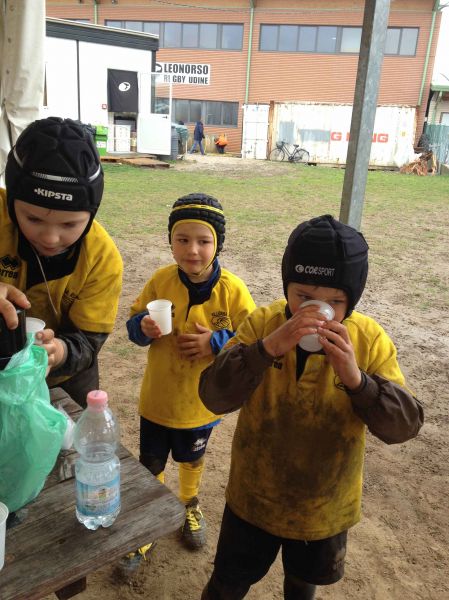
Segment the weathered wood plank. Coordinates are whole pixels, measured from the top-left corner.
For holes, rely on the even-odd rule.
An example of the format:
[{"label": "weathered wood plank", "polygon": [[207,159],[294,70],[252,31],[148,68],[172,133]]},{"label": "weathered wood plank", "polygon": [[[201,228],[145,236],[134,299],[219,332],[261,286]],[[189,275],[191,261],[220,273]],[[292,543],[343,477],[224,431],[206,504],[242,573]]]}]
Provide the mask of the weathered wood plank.
[{"label": "weathered wood plank", "polygon": [[[7,531],[5,565],[0,575],[0,600],[37,600],[57,590],[64,594],[70,594],[70,586],[109,562],[113,562],[138,547],[180,528],[184,522],[185,509],[176,497],[123,448],[123,453],[128,454],[121,461],[121,494],[122,506],[119,516],[110,528],[93,531],[88,530],[75,519],[75,483],[73,477],[58,483],[54,477],[34,501],[27,505],[28,514],[25,521]],[[71,452],[70,459],[77,455]]]},{"label": "weathered wood plank", "polygon": [[[62,482],[68,479],[72,479],[75,475],[74,468],[75,470],[75,463],[79,453],[72,449],[65,451],[61,451],[51,472],[48,476],[44,485],[44,489]],[[122,445],[120,445],[117,451],[117,455],[121,461],[130,456],[130,452]]]}]

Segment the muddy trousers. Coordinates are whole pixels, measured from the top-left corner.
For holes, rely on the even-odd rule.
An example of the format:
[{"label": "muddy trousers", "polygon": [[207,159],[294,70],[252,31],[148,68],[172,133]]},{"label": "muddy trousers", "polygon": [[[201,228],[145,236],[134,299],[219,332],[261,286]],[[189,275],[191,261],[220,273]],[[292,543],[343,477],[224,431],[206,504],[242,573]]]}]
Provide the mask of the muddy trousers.
[{"label": "muddy trousers", "polygon": [[214,570],[202,596],[202,600],[240,600],[245,597],[251,586],[261,580],[268,572],[280,551],[284,570],[284,599],[289,600],[311,600],[315,597],[316,585],[328,585],[336,582],[343,576],[347,531],[328,538],[310,542],[277,537],[241,519],[226,504],[223,516],[214,564]]},{"label": "muddy trousers", "polygon": [[[202,593],[201,600],[240,600],[244,598],[249,590],[250,585],[245,585],[233,586],[231,590],[227,585],[220,582],[214,573]],[[316,586],[303,581],[286,574],[284,581],[284,600],[313,600],[315,597]]]}]

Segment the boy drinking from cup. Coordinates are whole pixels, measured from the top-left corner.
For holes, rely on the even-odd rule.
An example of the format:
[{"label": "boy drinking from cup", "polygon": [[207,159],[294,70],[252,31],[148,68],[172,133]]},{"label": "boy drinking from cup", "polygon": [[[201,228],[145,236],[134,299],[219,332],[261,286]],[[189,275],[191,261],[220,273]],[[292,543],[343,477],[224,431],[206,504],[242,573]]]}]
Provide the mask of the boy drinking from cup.
[{"label": "boy drinking from cup", "polygon": [[[206,447],[213,427],[218,423],[219,419],[203,405],[198,395],[198,383],[200,374],[255,306],[247,287],[238,277],[220,266],[218,259],[225,237],[225,218],[221,204],[213,197],[200,193],[193,193],[178,199],[173,205],[168,222],[169,239],[175,263],[158,269],[146,284],[131,309],[131,317],[127,323],[130,340],[141,346],[149,346],[147,364],[141,388],[139,408],[140,420],[140,461],[154,475],[163,482],[166,462],[170,451],[174,460],[179,463],[179,497],[186,506],[186,517],[182,533],[183,542],[191,549],[202,548],[206,539],[205,521],[199,506],[198,497]],[[172,301],[172,333],[165,335],[146,309],[147,303],[157,299]]]},{"label": "boy drinking from cup", "polygon": [[[201,375],[200,395],[206,407],[217,415],[241,409],[233,441],[230,473],[226,494],[226,502],[212,576],[203,592],[202,600],[239,600],[266,574],[281,548],[284,568],[284,597],[288,600],[313,600],[316,586],[335,583],[343,576],[347,531],[360,520],[366,427],[377,437],[389,444],[403,442],[416,436],[423,422],[423,408],[408,390],[397,362],[395,347],[381,326],[372,319],[354,310],[365,286],[368,268],[368,247],[362,233],[325,215],[300,224],[291,234],[282,260],[282,280],[286,298],[257,309],[246,319],[218,357]],[[301,339],[318,333],[321,349],[312,353],[302,347]],[[329,318],[322,303],[329,304],[335,314]]]}]

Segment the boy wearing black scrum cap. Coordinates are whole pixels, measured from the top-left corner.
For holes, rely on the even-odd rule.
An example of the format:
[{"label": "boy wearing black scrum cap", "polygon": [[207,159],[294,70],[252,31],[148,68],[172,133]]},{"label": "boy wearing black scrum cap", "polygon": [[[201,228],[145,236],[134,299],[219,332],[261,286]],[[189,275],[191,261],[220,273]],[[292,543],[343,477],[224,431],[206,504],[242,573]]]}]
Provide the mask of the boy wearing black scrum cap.
[{"label": "boy wearing black scrum cap", "polygon": [[[221,204],[213,197],[198,192],[179,198],[174,204],[168,220],[169,239],[175,263],[158,269],[152,276],[131,308],[131,317],[127,324],[130,340],[141,346],[149,346],[147,364],[141,388],[139,412],[141,418],[140,441],[140,461],[163,482],[166,462],[170,451],[174,460],[179,463],[179,497],[186,506],[186,517],[182,532],[183,542],[191,549],[202,548],[206,539],[205,522],[197,500],[204,463],[204,452],[213,426],[217,424],[217,415],[210,412],[202,403],[198,395],[199,375],[256,305],[243,281],[220,265],[217,257],[223,246],[225,235],[225,218]],[[149,301],[167,298],[172,304],[173,332],[163,337],[159,328],[145,309]]]},{"label": "boy wearing black scrum cap", "polygon": [[33,122],[22,133],[8,156],[5,173],[6,190],[0,190],[0,311],[11,329],[17,326],[16,306],[28,309],[27,314],[45,321],[47,329],[37,334],[47,351],[50,370],[47,380],[50,387],[61,386],[80,404],[85,406],[87,392],[99,387],[97,355],[113,327],[117,313],[123,267],[120,255],[113,241],[95,218],[103,193],[103,173],[97,151],[91,135],[81,123],[66,119],[51,117]]},{"label": "boy wearing black scrum cap", "polygon": [[[203,372],[200,382],[200,396],[208,410],[221,414],[241,409],[233,441],[230,473],[226,494],[226,503],[212,576],[203,592],[202,600],[239,600],[266,574],[281,548],[284,568],[284,597],[289,600],[313,600],[316,586],[332,584],[343,576],[347,531],[360,520],[365,429],[387,443],[400,443],[416,436],[423,422],[423,408],[407,389],[396,358],[396,349],[382,327],[372,319],[354,310],[365,286],[368,267],[368,247],[361,233],[326,214],[301,224],[291,234],[282,260],[282,279],[286,298],[256,310],[248,317],[211,366]],[[323,349],[310,354],[297,345],[301,338],[317,332]],[[336,315],[329,321],[315,305],[300,306],[311,299],[332,305]]]}]

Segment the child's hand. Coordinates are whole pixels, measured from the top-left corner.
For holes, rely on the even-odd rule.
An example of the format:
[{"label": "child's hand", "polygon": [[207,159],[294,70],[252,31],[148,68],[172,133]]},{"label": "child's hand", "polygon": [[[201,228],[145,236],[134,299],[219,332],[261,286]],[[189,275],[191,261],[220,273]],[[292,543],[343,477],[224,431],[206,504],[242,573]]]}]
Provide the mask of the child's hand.
[{"label": "child's hand", "polygon": [[7,327],[12,329],[18,327],[18,322],[17,313],[14,305],[26,309],[30,307],[30,303],[25,294],[18,289],[11,285],[2,283],[0,286],[0,314],[4,317]]},{"label": "child's hand", "polygon": [[143,317],[140,324],[142,332],[148,337],[153,339],[157,339],[163,336],[159,327],[153,319],[152,321],[151,316],[147,315]]},{"label": "child's hand", "polygon": [[60,366],[64,359],[65,353],[65,345],[60,339],[56,338],[53,329],[45,329],[36,333],[35,340],[46,350],[48,357],[48,370],[47,372]]},{"label": "child's hand", "polygon": [[305,335],[317,333],[319,327],[323,326],[327,321],[325,317],[320,313],[318,305],[309,305],[299,309],[296,313],[276,330],[263,339],[263,343],[266,351],[273,357],[280,356],[294,348],[301,338]]},{"label": "child's hand", "polygon": [[344,324],[334,321],[330,321],[322,327],[318,327],[318,335],[324,351],[328,358],[331,365],[343,384],[348,388],[355,390],[360,386],[362,380],[360,370],[356,361],[352,344],[347,330]]},{"label": "child's hand", "polygon": [[198,333],[194,334],[185,333],[177,336],[177,340],[178,348],[182,357],[192,361],[212,355],[212,349],[210,344],[210,340],[212,335],[212,331],[196,322],[195,324]]}]

